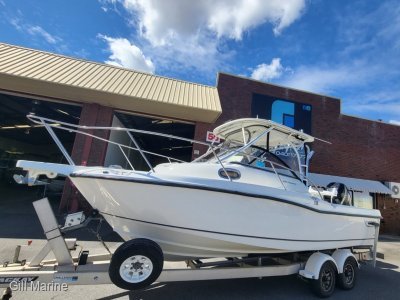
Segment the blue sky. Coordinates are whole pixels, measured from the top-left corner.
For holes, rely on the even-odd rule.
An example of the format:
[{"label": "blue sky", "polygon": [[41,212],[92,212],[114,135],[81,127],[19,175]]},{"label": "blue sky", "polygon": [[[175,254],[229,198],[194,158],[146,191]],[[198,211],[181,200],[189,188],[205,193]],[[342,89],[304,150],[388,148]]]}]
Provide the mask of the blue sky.
[{"label": "blue sky", "polygon": [[217,72],[221,71],[330,96],[342,99],[342,112],[374,120],[380,119],[400,126],[400,0],[370,0],[366,1],[324,0],[118,0],[0,0],[0,41],[13,44],[111,64],[205,84],[215,85]]}]

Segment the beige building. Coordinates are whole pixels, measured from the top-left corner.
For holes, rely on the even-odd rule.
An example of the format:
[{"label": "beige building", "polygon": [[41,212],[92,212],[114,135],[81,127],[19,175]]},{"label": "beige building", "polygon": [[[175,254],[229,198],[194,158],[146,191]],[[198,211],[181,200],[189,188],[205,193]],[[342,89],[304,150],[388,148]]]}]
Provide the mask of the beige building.
[{"label": "beige building", "polygon": [[[29,123],[26,116],[30,112],[56,120],[83,125],[111,126],[115,125],[179,135],[190,138],[194,137],[196,123],[214,123],[222,111],[217,88],[126,69],[26,48],[0,43],[0,159],[1,163],[0,176],[5,181],[10,181],[14,170],[16,159],[29,159],[53,162],[62,162],[62,155],[50,139],[45,129]],[[92,165],[115,164],[126,164],[116,148],[109,147],[104,143],[97,143],[86,137],[60,131],[60,138],[76,163]],[[145,136],[140,136],[139,140],[143,148],[153,152],[160,152],[184,160],[190,160],[192,156],[192,145],[167,139],[152,140]],[[67,188],[62,206],[71,208],[70,196]],[[138,157],[136,164],[137,168],[146,167]],[[124,139],[124,137],[113,135],[113,139]],[[104,132],[105,138],[110,133]]]}]

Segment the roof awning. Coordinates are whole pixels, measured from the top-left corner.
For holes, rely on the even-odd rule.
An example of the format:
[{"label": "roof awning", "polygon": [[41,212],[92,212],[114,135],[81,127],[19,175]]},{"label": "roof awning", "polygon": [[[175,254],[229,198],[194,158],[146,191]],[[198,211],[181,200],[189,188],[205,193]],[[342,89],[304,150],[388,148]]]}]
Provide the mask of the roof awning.
[{"label": "roof awning", "polygon": [[119,110],[129,111],[175,119],[212,123],[219,117],[222,112],[218,91],[216,87],[208,86],[118,67],[64,56],[46,52],[0,43],[0,91],[19,93],[49,99],[91,103],[96,103]]},{"label": "roof awning", "polygon": [[379,181],[368,180],[353,178],[336,176],[319,174],[313,173],[309,173],[309,178],[313,184],[322,187],[326,187],[329,183],[334,182],[339,182],[345,184],[350,190],[357,191],[362,191],[375,193],[388,194],[392,194],[392,191]]}]

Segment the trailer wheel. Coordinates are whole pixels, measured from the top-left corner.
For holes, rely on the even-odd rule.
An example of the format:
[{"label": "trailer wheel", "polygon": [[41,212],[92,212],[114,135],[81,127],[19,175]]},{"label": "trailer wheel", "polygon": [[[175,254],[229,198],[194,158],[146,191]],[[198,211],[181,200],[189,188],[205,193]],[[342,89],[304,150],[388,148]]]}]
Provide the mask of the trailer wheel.
[{"label": "trailer wheel", "polygon": [[114,253],[111,259],[109,270],[109,275],[112,282],[120,288],[128,290],[134,290],[146,287],[152,284],[159,276],[163,267],[163,254],[159,245],[152,241],[147,239],[133,239],[122,244]]},{"label": "trailer wheel", "polygon": [[349,290],[353,288],[354,287],[356,282],[358,265],[354,257],[348,257],[345,261],[343,268],[343,273],[337,275],[337,283],[340,288],[345,290]]},{"label": "trailer wheel", "polygon": [[326,261],[321,267],[319,274],[319,278],[316,280],[312,280],[311,282],[311,286],[314,293],[318,296],[322,298],[325,298],[330,296],[334,292],[335,286],[336,272],[336,268],[334,264],[330,261]]}]

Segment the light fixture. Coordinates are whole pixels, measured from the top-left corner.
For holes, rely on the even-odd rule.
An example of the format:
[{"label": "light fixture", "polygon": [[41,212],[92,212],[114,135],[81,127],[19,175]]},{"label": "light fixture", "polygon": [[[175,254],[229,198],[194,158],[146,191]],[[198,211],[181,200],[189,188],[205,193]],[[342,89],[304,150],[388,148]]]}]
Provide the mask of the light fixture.
[{"label": "light fixture", "polygon": [[60,109],[56,109],[57,111],[61,113],[67,115],[71,115],[69,113],[64,111]]},{"label": "light fixture", "polygon": [[25,152],[18,151],[14,150],[16,151],[10,150],[6,150],[5,152],[9,154],[16,155],[23,155],[24,153]]},{"label": "light fixture", "polygon": [[173,123],[173,121],[164,119],[165,120],[152,120],[151,123],[154,124],[169,124]]}]

